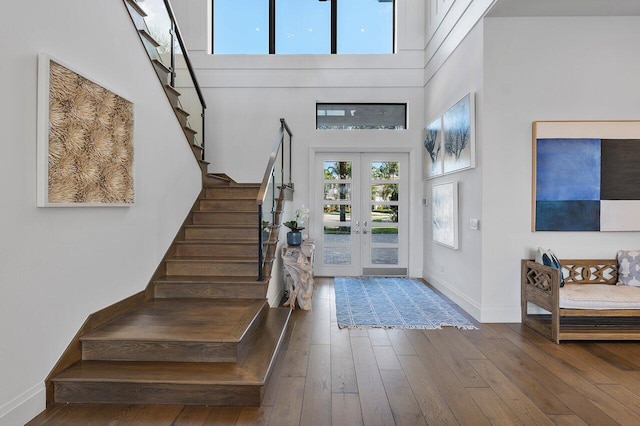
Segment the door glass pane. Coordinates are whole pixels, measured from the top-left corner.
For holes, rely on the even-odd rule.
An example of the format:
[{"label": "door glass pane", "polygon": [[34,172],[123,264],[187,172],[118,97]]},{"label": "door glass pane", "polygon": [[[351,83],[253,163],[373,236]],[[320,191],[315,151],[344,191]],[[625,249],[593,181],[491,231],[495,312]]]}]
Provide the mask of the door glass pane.
[{"label": "door glass pane", "polygon": [[323,235],[325,244],[350,244],[351,236],[351,226],[323,226]]},{"label": "door glass pane", "polygon": [[398,227],[374,227],[371,231],[371,240],[372,244],[398,244]]},{"label": "door glass pane", "polygon": [[373,181],[380,180],[399,180],[399,162],[371,162],[371,178]]},{"label": "door glass pane", "polygon": [[328,265],[347,265],[351,263],[351,251],[350,247],[324,247],[323,252],[323,264]]},{"label": "door glass pane", "polygon": [[381,185],[371,185],[371,201],[398,201],[399,188],[399,184],[383,184]]},{"label": "door glass pane", "polygon": [[351,179],[352,175],[352,162],[332,161],[324,161],[324,179],[331,180],[338,180]]},{"label": "door glass pane", "polygon": [[371,249],[371,264],[379,265],[383,264],[388,265],[398,265],[398,248],[386,248],[388,247],[380,248],[375,248],[375,247]]},{"label": "door glass pane", "polygon": [[338,200],[344,200],[351,201],[351,184],[347,183],[341,183],[339,184],[334,183],[330,184],[324,184],[324,199],[329,201]]},{"label": "door glass pane", "polygon": [[371,205],[371,221],[374,223],[378,222],[389,223],[398,223],[398,206],[394,205]]},{"label": "door glass pane", "polygon": [[323,221],[325,224],[340,223],[338,222],[345,223],[351,222],[351,205],[331,205],[325,205],[324,208]]}]

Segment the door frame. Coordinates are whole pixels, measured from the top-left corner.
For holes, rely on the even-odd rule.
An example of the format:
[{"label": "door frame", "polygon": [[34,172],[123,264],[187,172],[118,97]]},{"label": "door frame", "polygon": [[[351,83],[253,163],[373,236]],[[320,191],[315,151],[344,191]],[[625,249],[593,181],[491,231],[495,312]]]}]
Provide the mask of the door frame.
[{"label": "door frame", "polygon": [[[337,147],[333,146],[314,146],[309,147],[308,170],[308,194],[309,208],[311,212],[315,212],[318,207],[318,203],[315,196],[315,189],[318,184],[315,167],[316,163],[316,158],[318,154],[334,153],[360,153],[364,154],[377,153],[390,153],[407,154],[408,158],[408,164],[410,172],[407,181],[407,195],[409,193],[407,217],[407,226],[409,226],[413,217],[412,210],[411,195],[415,184],[411,178],[411,165],[413,156],[414,148],[406,147],[398,147],[397,149],[386,147],[371,147],[341,146]],[[414,238],[409,231],[407,239],[407,248],[409,251],[407,258],[407,276],[412,276],[411,271],[412,262],[411,255],[411,245]],[[309,229],[311,239],[315,239],[320,237],[315,235],[315,225],[313,229]],[[322,253],[316,253],[316,256],[322,256]],[[317,267],[317,264],[314,268],[314,274]]]}]

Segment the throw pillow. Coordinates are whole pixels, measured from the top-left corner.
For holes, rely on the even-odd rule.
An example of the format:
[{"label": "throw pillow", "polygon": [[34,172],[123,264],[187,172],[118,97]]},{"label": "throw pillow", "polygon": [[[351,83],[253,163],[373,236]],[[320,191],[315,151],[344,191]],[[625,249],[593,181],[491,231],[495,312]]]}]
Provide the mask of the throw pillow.
[{"label": "throw pillow", "polygon": [[535,262],[547,266],[551,267],[560,271],[560,287],[564,286],[565,282],[562,270],[562,267],[559,260],[552,250],[548,249],[546,250],[540,247],[539,246],[536,256]]},{"label": "throw pillow", "polygon": [[618,285],[636,286],[640,288],[640,250],[629,251],[621,250],[617,252],[618,268]]}]

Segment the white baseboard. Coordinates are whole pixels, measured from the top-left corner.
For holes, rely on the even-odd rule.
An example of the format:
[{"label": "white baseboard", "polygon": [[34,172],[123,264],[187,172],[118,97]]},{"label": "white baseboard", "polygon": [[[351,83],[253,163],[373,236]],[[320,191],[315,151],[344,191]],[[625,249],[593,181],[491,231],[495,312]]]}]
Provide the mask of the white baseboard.
[{"label": "white baseboard", "polygon": [[440,280],[424,269],[423,274],[423,278],[431,284],[435,288],[441,292],[473,317],[473,318],[482,323],[517,323],[521,322],[520,306],[498,306],[490,307],[484,306],[476,301],[470,299],[464,294],[448,283]]},{"label": "white baseboard", "polygon": [[7,403],[0,408],[0,426],[12,426],[23,425],[41,413],[46,407],[46,390],[43,382],[31,388]]},{"label": "white baseboard", "polygon": [[519,305],[518,306],[508,307],[482,307],[481,322],[484,323],[521,323],[521,309]]},{"label": "white baseboard", "polygon": [[451,285],[435,277],[427,271],[423,269],[423,278],[431,285],[450,299],[476,320],[480,321],[482,312],[481,305],[477,302],[472,300]]}]

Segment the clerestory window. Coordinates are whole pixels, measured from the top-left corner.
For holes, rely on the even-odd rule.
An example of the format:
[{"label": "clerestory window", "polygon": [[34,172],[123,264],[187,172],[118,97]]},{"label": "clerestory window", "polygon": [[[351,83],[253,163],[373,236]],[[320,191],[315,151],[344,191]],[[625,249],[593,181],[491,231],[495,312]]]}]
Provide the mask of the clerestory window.
[{"label": "clerestory window", "polygon": [[394,54],[395,10],[395,0],[213,0],[213,54]]}]

